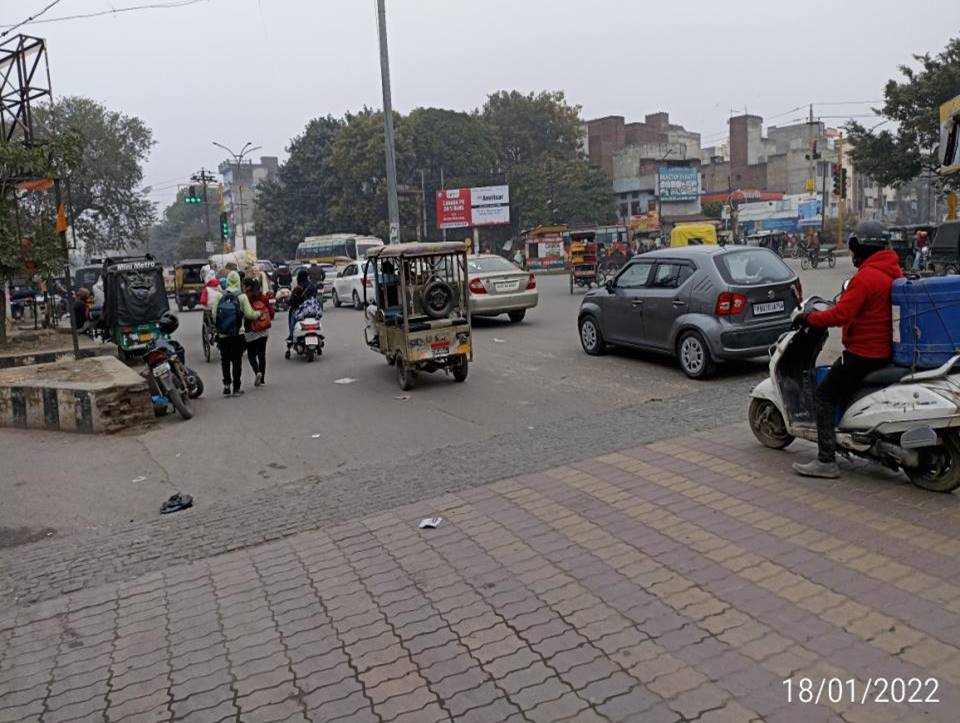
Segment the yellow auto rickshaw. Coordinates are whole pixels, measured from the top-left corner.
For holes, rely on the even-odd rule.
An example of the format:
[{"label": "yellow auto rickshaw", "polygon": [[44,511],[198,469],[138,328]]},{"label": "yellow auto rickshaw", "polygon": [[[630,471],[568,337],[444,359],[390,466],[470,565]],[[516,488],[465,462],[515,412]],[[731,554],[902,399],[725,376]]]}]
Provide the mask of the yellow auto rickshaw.
[{"label": "yellow auto rickshaw", "polygon": [[707,223],[683,223],[675,226],[671,231],[670,248],[689,246],[692,245],[717,245],[717,235],[715,225]]},{"label": "yellow auto rickshaw", "polygon": [[175,297],[178,309],[182,312],[185,306],[191,311],[199,302],[204,284],[202,268],[210,263],[205,259],[186,259],[177,263],[175,267]]}]

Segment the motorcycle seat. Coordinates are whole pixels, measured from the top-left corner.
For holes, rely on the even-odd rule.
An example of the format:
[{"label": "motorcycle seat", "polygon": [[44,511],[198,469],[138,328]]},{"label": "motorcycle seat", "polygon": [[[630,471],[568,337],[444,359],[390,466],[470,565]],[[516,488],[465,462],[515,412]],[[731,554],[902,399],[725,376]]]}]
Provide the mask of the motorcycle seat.
[{"label": "motorcycle seat", "polygon": [[866,375],[863,379],[860,386],[865,387],[879,388],[888,386],[897,383],[904,377],[911,373],[911,369],[905,367],[889,366],[877,370]]}]

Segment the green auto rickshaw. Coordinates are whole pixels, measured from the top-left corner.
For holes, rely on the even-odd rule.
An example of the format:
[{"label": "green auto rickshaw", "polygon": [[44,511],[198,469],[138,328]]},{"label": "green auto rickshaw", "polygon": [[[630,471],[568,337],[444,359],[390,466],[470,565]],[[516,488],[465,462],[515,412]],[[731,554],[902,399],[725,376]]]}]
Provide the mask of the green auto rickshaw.
[{"label": "green auto rickshaw", "polygon": [[125,361],[139,356],[144,352],[148,344],[160,336],[158,324],[162,315],[169,310],[169,302],[165,291],[162,265],[149,254],[142,256],[119,257],[105,258],[103,268],[104,304],[101,322],[105,336],[117,344],[119,358]]}]

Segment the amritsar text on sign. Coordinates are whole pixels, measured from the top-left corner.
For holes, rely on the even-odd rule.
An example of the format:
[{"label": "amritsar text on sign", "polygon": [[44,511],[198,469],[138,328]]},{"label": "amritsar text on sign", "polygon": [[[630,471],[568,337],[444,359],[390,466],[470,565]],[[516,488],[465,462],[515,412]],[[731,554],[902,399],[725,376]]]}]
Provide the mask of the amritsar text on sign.
[{"label": "amritsar text on sign", "polygon": [[475,226],[501,225],[510,223],[509,204],[509,186],[491,186],[466,189],[453,189],[436,191],[438,228],[445,229]]},{"label": "amritsar text on sign", "polygon": [[700,194],[700,172],[695,168],[664,167],[659,169],[658,177],[659,187],[659,194],[661,202],[675,202],[696,200]]}]

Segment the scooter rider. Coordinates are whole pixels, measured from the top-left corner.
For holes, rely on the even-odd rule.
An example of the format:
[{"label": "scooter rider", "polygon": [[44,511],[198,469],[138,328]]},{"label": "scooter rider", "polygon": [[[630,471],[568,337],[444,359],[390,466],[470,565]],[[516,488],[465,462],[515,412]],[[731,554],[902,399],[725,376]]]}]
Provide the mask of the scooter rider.
[{"label": "scooter rider", "polygon": [[892,356],[892,319],[891,294],[893,281],[902,276],[897,253],[887,248],[887,235],[884,226],[877,222],[863,222],[849,241],[849,248],[857,271],[835,305],[829,310],[799,314],[794,321],[794,328],[801,328],[808,325],[815,328],[842,327],[843,352],[816,390],[816,411],[818,446],[818,458],[808,463],[793,463],[794,470],[804,477],[837,478],[839,474],[836,458],[835,413],[837,403],[843,401],[855,390],[866,375],[889,364]]},{"label": "scooter rider", "polygon": [[308,299],[316,296],[318,292],[317,288],[312,282],[307,268],[301,268],[296,275],[296,281],[297,285],[293,290],[289,299],[288,316],[288,341],[292,340],[297,309]]}]

